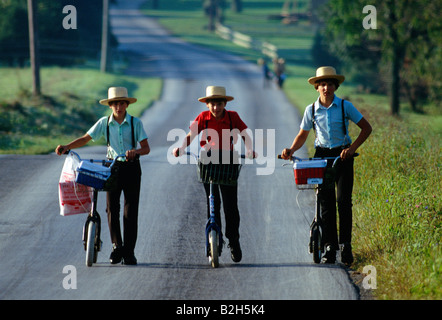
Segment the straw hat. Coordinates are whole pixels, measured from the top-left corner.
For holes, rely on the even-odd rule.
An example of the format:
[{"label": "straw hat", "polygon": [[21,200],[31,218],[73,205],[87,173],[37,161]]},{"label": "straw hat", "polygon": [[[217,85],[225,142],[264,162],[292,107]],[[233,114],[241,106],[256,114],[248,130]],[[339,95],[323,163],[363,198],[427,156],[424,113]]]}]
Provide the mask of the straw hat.
[{"label": "straw hat", "polygon": [[309,78],[308,81],[310,84],[314,85],[316,81],[323,79],[337,79],[340,85],[344,80],[346,78],[342,75],[340,75],[336,74],[336,69],[330,66],[323,66],[325,67],[321,67],[316,70],[316,76],[314,77]]},{"label": "straw hat", "polygon": [[126,88],[124,87],[110,87],[108,90],[108,99],[103,99],[98,102],[103,105],[109,106],[109,102],[114,101],[121,100],[128,101],[129,105],[130,103],[134,103],[138,100],[135,98],[128,97],[128,93]]},{"label": "straw hat", "polygon": [[225,99],[228,101],[235,99],[231,96],[227,96],[226,94],[226,90],[224,87],[218,86],[209,86],[207,87],[206,88],[206,96],[204,97],[199,98],[198,101],[202,102],[206,102],[207,99]]}]

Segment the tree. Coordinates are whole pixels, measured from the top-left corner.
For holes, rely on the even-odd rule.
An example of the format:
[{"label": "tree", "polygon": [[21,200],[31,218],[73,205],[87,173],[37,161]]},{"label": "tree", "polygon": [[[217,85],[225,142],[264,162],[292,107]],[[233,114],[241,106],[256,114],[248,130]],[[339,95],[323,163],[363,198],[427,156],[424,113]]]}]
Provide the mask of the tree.
[{"label": "tree", "polygon": [[340,69],[341,61],[336,57],[331,54],[328,49],[326,43],[322,34],[318,30],[315,34],[313,44],[311,50],[312,59],[314,64],[318,66],[330,65],[336,67],[334,68]]},{"label": "tree", "polygon": [[39,52],[38,29],[38,24],[35,0],[27,0],[28,12],[29,38],[30,56],[32,73],[33,83],[33,96],[40,96],[41,92],[40,83],[40,65]]},{"label": "tree", "polygon": [[101,50],[101,54],[100,69],[103,73],[107,71],[108,67],[108,62],[109,52],[108,48],[109,38],[109,30],[110,32],[109,23],[109,0],[103,0],[102,21],[102,29]]},{"label": "tree", "polygon": [[[102,1],[42,0],[34,0],[39,20],[38,26],[39,30],[40,54],[41,65],[69,65],[82,63],[87,59],[98,59],[101,47]],[[22,66],[30,59],[29,52],[29,38],[27,18],[27,0],[0,0],[0,56],[0,62],[6,63],[11,66],[15,64]],[[77,29],[64,29],[62,20],[67,16],[63,12],[63,7],[74,4],[77,14]],[[115,47],[117,43],[115,37],[110,34],[110,47]]]},{"label": "tree", "polygon": [[24,67],[25,62],[29,57],[29,42],[28,33],[29,31],[27,26],[28,16],[27,5],[26,1],[16,1],[4,2],[0,1],[0,61],[6,62],[9,66],[13,66],[17,64],[21,67]]},{"label": "tree", "polygon": [[[423,62],[423,56],[439,64],[438,68],[440,69],[440,41],[441,21],[438,16],[441,10],[441,2],[437,0],[429,0],[424,3],[418,0],[376,0],[370,1],[377,13],[377,29],[364,28],[362,22],[367,14],[363,14],[363,8],[367,5],[365,0],[331,0],[321,14],[326,26],[324,33],[329,42],[329,47],[334,55],[340,57],[347,66],[352,65],[358,70],[366,70],[368,66],[375,67],[374,71],[388,75],[386,83],[389,87],[391,114],[398,115],[400,111],[400,95],[407,87],[409,93],[413,92],[412,87],[423,82],[415,80],[427,78],[430,73],[434,74],[434,68],[419,68],[418,65]],[[428,49],[421,51],[415,49],[423,47]],[[409,79],[410,74],[413,74],[413,80]],[[410,100],[410,105],[417,102]],[[428,83],[430,87],[436,85]],[[406,69],[408,74],[403,74]],[[405,95],[411,98],[411,94]]]},{"label": "tree", "polygon": [[243,8],[242,4],[242,0],[232,0],[231,7],[232,11],[238,13],[242,12],[242,8]]}]

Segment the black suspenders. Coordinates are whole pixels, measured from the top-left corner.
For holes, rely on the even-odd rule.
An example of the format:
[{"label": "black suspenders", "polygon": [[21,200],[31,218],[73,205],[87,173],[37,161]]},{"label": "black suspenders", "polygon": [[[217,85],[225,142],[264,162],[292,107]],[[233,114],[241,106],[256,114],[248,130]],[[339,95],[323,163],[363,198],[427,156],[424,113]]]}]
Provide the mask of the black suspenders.
[{"label": "black suspenders", "polygon": [[[344,103],[344,99],[342,99],[341,102],[342,117],[343,121],[343,131],[345,138],[347,135],[347,128],[345,122],[345,116]],[[315,101],[312,105],[312,115],[313,129],[315,132],[316,133],[315,125],[316,123],[314,116],[315,116]]]},{"label": "black suspenders", "polygon": [[[134,134],[134,130],[133,121],[134,117],[132,115],[131,117],[131,128],[132,140],[132,144],[133,148],[136,148],[136,146]],[[107,146],[110,147],[109,136],[109,127],[110,117],[109,115],[107,122],[107,136],[106,134],[107,140]]]}]

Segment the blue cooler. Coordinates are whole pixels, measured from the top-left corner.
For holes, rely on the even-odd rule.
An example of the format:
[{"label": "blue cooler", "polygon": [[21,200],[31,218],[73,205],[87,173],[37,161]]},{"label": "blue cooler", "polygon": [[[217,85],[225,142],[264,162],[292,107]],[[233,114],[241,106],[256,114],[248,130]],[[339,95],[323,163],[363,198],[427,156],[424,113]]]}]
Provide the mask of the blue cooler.
[{"label": "blue cooler", "polygon": [[81,161],[79,165],[76,170],[77,174],[76,178],[76,182],[80,184],[92,187],[96,189],[103,189],[104,185],[110,176],[111,174],[111,169],[102,165],[96,164],[89,161]]}]

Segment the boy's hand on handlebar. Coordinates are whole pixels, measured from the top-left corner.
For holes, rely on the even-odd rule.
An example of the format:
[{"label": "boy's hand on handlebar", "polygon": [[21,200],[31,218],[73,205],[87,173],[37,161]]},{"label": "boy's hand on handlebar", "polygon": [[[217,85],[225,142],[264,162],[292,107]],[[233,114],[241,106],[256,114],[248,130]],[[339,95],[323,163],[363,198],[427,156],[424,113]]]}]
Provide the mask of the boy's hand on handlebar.
[{"label": "boy's hand on handlebar", "polygon": [[253,150],[247,150],[246,154],[246,158],[251,159],[257,158],[258,156],[258,154]]},{"label": "boy's hand on handlebar", "polygon": [[289,148],[285,148],[281,153],[281,158],[285,160],[289,160],[292,154],[290,149]]},{"label": "boy's hand on handlebar", "polygon": [[127,150],[126,153],[126,160],[128,161],[132,160],[139,159],[139,154],[135,151],[137,150],[131,149],[133,150]]},{"label": "boy's hand on handlebar", "polygon": [[67,154],[69,152],[69,148],[68,150],[67,146],[62,145],[58,145],[55,150],[56,154],[59,155]]},{"label": "boy's hand on handlebar", "polygon": [[353,158],[354,154],[355,156],[355,152],[351,147],[346,149],[345,149],[341,152],[340,156],[342,160],[345,160]]},{"label": "boy's hand on handlebar", "polygon": [[184,154],[184,149],[182,148],[174,148],[172,152],[172,154],[176,157],[178,157]]}]

